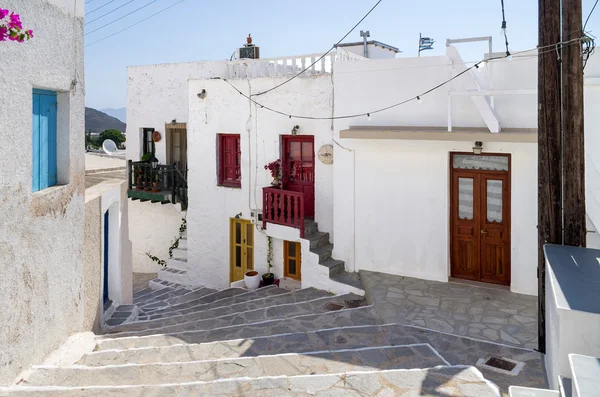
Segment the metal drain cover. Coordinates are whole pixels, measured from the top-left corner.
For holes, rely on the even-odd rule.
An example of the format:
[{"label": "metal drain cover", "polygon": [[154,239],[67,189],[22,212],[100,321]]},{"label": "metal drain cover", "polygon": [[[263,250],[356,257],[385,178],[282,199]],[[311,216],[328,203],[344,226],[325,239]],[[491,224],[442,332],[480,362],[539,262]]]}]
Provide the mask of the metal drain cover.
[{"label": "metal drain cover", "polygon": [[492,356],[487,359],[481,358],[477,361],[476,366],[500,373],[513,376],[518,375],[525,365],[525,362],[518,361],[511,359]]},{"label": "metal drain cover", "polygon": [[510,372],[511,371],[516,367],[516,363],[513,363],[501,358],[495,357],[490,357],[492,358],[488,359],[485,365],[506,371]]},{"label": "metal drain cover", "polygon": [[330,311],[336,311],[341,310],[344,306],[337,304],[333,302],[329,302],[323,306],[323,309]]},{"label": "metal drain cover", "polygon": [[345,300],[345,306],[348,308],[356,308],[360,307],[367,306],[367,303],[365,299],[360,299],[358,300]]}]

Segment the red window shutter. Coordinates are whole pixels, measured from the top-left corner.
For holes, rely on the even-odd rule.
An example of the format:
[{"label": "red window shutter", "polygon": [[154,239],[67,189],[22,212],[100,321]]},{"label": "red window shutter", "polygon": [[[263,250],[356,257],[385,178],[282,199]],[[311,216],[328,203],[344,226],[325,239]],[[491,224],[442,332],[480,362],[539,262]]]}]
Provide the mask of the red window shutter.
[{"label": "red window shutter", "polygon": [[219,184],[223,186],[236,187],[241,187],[241,161],[240,136],[231,134],[221,134],[219,137]]}]

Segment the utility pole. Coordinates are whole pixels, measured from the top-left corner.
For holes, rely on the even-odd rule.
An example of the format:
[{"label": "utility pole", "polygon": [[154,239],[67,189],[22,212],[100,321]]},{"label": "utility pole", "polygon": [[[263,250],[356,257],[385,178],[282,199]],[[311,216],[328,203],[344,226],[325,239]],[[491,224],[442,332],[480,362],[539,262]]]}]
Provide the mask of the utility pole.
[{"label": "utility pole", "polygon": [[560,63],[556,51],[543,51],[561,42],[561,28],[560,0],[539,0],[539,24],[538,29],[539,41],[538,70],[538,335],[539,351],[545,353],[546,349],[545,326],[545,259],[542,246],[549,243],[562,244],[562,221],[561,204],[562,182],[561,155],[561,86]]},{"label": "utility pole", "polygon": [[582,24],[582,0],[562,0],[562,40],[563,44],[562,53],[563,138],[563,183],[564,239],[564,244],[574,246],[586,246],[585,172],[584,127],[584,96],[583,63],[580,39],[583,35]]}]

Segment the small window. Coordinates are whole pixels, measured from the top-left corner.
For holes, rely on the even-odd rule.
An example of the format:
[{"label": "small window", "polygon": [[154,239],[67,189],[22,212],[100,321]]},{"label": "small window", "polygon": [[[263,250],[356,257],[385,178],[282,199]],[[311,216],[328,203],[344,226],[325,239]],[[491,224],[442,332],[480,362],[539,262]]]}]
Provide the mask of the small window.
[{"label": "small window", "polygon": [[241,158],[240,135],[226,134],[219,134],[219,148],[218,150],[219,160],[218,181],[220,186],[237,187],[241,187]]},{"label": "small window", "polygon": [[34,89],[32,93],[33,102],[32,117],[32,192],[36,192],[57,184],[57,93],[53,91]]},{"label": "small window", "polygon": [[155,153],[155,143],[152,136],[154,131],[154,128],[144,128],[143,131],[143,155],[150,154],[154,157]]}]

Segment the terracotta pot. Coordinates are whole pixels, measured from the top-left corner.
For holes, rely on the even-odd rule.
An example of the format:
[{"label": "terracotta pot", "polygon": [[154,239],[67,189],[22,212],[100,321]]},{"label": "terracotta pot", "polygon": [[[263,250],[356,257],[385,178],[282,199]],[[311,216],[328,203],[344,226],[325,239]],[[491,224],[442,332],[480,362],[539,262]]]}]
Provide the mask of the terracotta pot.
[{"label": "terracotta pot", "polygon": [[152,192],[160,192],[159,183],[160,182],[153,182],[152,185],[153,185]]},{"label": "terracotta pot", "polygon": [[260,284],[260,277],[257,271],[248,271],[244,276],[244,281],[246,285],[246,287],[250,290],[257,290]]}]

